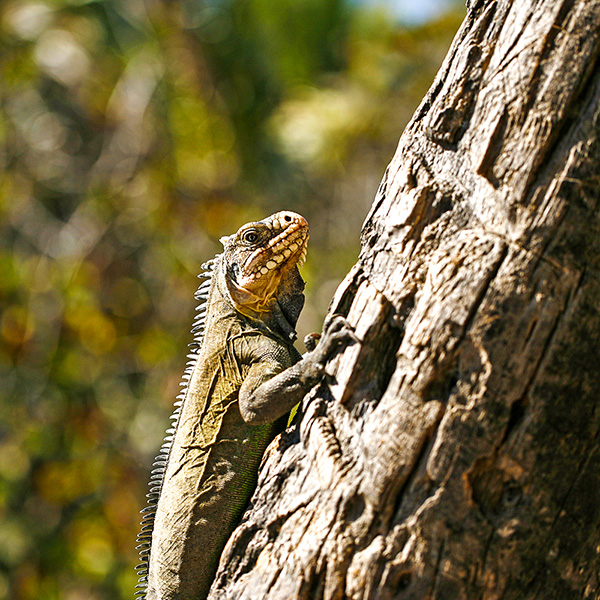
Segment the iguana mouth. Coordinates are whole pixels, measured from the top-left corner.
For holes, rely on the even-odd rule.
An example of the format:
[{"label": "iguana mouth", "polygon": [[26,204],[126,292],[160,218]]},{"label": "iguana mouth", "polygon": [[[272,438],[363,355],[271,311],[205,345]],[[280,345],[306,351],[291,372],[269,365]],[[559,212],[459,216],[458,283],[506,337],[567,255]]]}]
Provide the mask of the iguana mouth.
[{"label": "iguana mouth", "polygon": [[288,267],[301,266],[305,259],[309,232],[308,223],[301,215],[288,211],[283,211],[273,215],[261,222],[269,227],[275,235],[266,245],[255,250],[245,261],[242,268],[242,277],[239,284],[243,287],[268,275],[270,271],[281,271]]}]

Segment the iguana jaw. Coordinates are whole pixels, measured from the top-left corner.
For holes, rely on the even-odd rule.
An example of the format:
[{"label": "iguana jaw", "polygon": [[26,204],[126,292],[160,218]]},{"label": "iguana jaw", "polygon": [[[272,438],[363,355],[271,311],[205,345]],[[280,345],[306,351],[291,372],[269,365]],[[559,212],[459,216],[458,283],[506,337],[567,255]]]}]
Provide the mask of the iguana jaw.
[{"label": "iguana jaw", "polygon": [[241,228],[236,234],[221,239],[225,249],[226,282],[229,294],[237,310],[253,317],[269,311],[280,293],[280,287],[284,274],[303,263],[309,236],[308,224],[302,216],[287,210],[275,214],[259,222],[250,223]]}]

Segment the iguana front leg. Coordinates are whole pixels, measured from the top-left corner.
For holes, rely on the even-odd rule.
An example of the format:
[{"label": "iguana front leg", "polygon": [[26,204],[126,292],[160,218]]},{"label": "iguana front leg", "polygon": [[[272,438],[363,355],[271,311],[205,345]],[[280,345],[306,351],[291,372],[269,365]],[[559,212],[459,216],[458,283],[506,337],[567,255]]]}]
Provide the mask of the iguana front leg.
[{"label": "iguana front leg", "polygon": [[336,315],[327,324],[324,332],[315,349],[305,355],[292,366],[283,371],[281,365],[274,353],[263,347],[255,356],[239,393],[239,406],[241,415],[245,422],[256,425],[273,422],[291,410],[323,377],[325,365],[330,358],[344,347],[358,341],[351,327],[342,316]]}]

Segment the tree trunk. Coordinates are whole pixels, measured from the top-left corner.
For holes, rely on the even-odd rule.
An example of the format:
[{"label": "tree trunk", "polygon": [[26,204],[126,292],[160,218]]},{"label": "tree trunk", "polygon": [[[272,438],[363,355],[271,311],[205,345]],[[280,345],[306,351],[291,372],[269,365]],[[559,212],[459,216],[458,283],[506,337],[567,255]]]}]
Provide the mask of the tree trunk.
[{"label": "tree trunk", "polygon": [[347,315],[362,343],[351,346],[328,364],[328,378],[305,399],[297,423],[269,448],[250,507],[225,549],[210,599],[278,599],[575,599],[600,597],[600,412],[597,408],[600,397],[600,214],[600,0],[471,0],[468,15],[433,86],[404,133],[363,227],[360,259],[337,291],[330,311]]}]

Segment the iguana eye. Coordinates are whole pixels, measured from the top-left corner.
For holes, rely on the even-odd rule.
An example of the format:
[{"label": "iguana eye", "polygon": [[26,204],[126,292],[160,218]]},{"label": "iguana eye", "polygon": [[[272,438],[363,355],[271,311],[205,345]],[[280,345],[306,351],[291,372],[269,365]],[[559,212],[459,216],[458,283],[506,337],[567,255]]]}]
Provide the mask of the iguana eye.
[{"label": "iguana eye", "polygon": [[259,239],[259,234],[254,230],[249,230],[244,233],[242,237],[243,241],[250,244],[256,243]]}]

